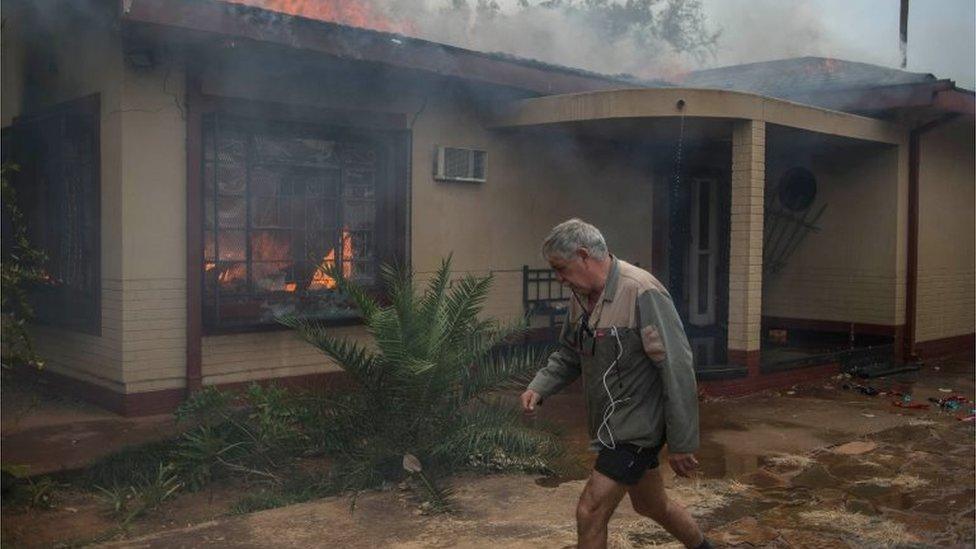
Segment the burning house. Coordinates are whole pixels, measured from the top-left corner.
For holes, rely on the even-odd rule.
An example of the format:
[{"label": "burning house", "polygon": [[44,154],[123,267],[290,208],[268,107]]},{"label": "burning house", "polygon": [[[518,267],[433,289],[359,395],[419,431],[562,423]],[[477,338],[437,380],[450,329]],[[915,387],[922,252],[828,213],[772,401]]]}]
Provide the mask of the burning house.
[{"label": "burning house", "polygon": [[553,224],[575,215],[602,227],[615,254],[648,268],[671,288],[692,338],[701,381],[708,392],[739,393],[828,373],[861,352],[901,361],[973,348],[976,303],[974,220],[974,94],[932,76],[837,60],[806,58],[689,73],[682,82],[657,82],[613,77],[406,37],[367,10],[301,11],[301,2],[224,2],[213,0],[117,0],[38,3],[10,0],[4,4],[2,115],[5,159],[22,166],[16,181],[33,237],[49,254],[49,283],[37,289],[37,345],[48,362],[47,374],[79,394],[127,415],[169,411],[194,389],[272,379],[304,383],[333,382],[339,369],[274,321],[286,312],[318,318],[352,337],[367,337],[350,305],[321,268],[330,267],[365,285],[374,285],[383,262],[401,262],[424,278],[450,252],[459,273],[493,274],[495,281],[487,313],[502,319],[530,314],[541,330],[557,319],[562,295],[538,254],[538,242]]}]

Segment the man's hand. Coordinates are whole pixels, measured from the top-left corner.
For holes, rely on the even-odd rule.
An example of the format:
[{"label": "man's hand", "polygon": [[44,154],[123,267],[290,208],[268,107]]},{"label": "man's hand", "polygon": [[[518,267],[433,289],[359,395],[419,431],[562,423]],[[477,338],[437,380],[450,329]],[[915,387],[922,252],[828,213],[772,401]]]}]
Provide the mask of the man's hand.
[{"label": "man's hand", "polygon": [[669,454],[669,462],[671,469],[679,476],[688,478],[694,470],[698,468],[699,464],[693,453],[676,453],[674,454]]},{"label": "man's hand", "polygon": [[527,389],[520,397],[523,410],[526,414],[535,414],[535,408],[539,403],[541,399],[541,395],[531,389]]}]

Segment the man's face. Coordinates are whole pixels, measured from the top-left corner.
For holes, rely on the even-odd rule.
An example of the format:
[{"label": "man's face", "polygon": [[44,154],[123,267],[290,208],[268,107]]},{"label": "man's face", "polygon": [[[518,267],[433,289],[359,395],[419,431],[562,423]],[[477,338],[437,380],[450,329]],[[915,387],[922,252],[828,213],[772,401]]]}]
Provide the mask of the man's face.
[{"label": "man's face", "polygon": [[566,259],[556,256],[552,256],[548,258],[548,262],[555,273],[558,281],[562,284],[569,286],[575,293],[582,295],[588,295],[591,291],[592,282],[589,270],[589,257],[586,249],[579,249],[570,259]]}]

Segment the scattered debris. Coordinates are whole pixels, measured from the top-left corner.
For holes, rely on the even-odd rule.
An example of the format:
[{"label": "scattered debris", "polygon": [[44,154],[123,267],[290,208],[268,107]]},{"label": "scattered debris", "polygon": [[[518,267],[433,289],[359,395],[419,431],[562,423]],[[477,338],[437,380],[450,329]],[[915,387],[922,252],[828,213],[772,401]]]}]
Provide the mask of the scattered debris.
[{"label": "scattered debris", "polygon": [[943,393],[951,393],[953,389],[949,388],[939,388],[938,390]]},{"label": "scattered debris", "polygon": [[833,448],[832,452],[837,454],[846,455],[860,455],[872,451],[877,448],[877,444],[875,442],[867,441],[852,441]]},{"label": "scattered debris", "polygon": [[815,461],[811,458],[803,455],[793,454],[777,454],[765,458],[764,460],[772,466],[781,467],[793,467],[804,468],[809,466]]},{"label": "scattered debris", "polygon": [[857,481],[856,484],[867,484],[884,487],[897,487],[910,490],[916,488],[928,485],[929,481],[913,475],[901,474],[894,477],[878,477]]},{"label": "scattered debris", "polygon": [[862,540],[876,545],[887,546],[903,545],[919,541],[916,537],[907,531],[903,524],[879,517],[872,517],[857,513],[850,512],[840,509],[835,510],[819,510],[800,513],[800,517],[806,522],[814,526],[831,530],[839,530],[858,537]]},{"label": "scattered debris", "polygon": [[853,390],[862,394],[869,396],[877,396],[880,392],[880,391],[870,386],[861,385],[856,383],[851,383],[849,384],[844,384],[842,387],[846,390]]},{"label": "scattered debris", "polygon": [[927,404],[906,402],[903,400],[894,400],[891,404],[897,407],[909,409],[928,409],[931,407]]},{"label": "scattered debris", "polygon": [[[964,405],[971,405],[972,401],[961,395],[951,395],[947,397],[939,398],[930,397],[928,400],[933,403],[936,404],[941,411],[949,413],[955,413],[964,407]],[[972,413],[976,413],[975,409]]]},{"label": "scattered debris", "polygon": [[860,414],[864,417],[869,418],[875,418],[876,416],[875,414],[865,413]]},{"label": "scattered debris", "polygon": [[715,536],[715,540],[723,544],[732,545],[748,544],[751,546],[763,546],[778,537],[778,532],[768,527],[761,525],[755,517],[748,516],[731,523]]}]

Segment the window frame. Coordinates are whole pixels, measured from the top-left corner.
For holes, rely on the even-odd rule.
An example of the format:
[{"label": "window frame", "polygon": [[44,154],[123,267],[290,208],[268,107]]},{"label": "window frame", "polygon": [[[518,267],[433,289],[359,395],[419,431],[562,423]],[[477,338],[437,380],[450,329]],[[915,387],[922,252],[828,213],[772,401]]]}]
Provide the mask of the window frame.
[{"label": "window frame", "polygon": [[[68,321],[59,311],[72,307],[71,292],[63,291],[51,300],[54,304],[49,308],[35,304],[35,323],[75,332],[96,336],[102,336],[102,247],[101,238],[102,226],[101,205],[102,191],[101,168],[101,95],[97,93],[60,103],[39,112],[16,117],[10,127],[5,128],[4,161],[11,160],[18,164],[22,170],[12,178],[19,201],[30,200],[30,204],[21,207],[28,224],[28,235],[34,244],[50,257],[47,244],[47,233],[51,230],[44,226],[43,242],[37,242],[37,235],[32,233],[36,228],[31,226],[31,219],[36,214],[36,206],[41,202],[50,203],[49,194],[41,196],[34,186],[28,191],[25,185],[36,185],[38,163],[31,150],[35,145],[35,138],[31,133],[38,124],[44,123],[56,117],[73,116],[87,118],[91,125],[84,128],[90,133],[91,145],[89,164],[91,188],[87,190],[91,200],[90,223],[89,227],[91,275],[92,281],[90,311],[77,321]],[[44,290],[35,288],[30,291],[32,300],[36,301]],[[49,212],[45,211],[43,217],[50,217]]]},{"label": "window frame", "polygon": [[[377,267],[385,263],[407,264],[407,238],[406,223],[408,203],[410,134],[403,117],[395,114],[360,111],[334,111],[293,105],[201,95],[199,108],[187,124],[188,140],[188,218],[188,276],[193,277],[188,288],[188,315],[198,315],[200,336],[288,330],[276,322],[256,322],[244,325],[223,325],[208,320],[204,248],[207,229],[204,222],[205,210],[205,122],[208,117],[227,117],[259,124],[295,124],[325,134],[364,136],[380,143],[387,149],[388,158],[385,169],[389,175],[386,182],[378,183],[376,189],[376,219],[375,232]],[[345,326],[362,324],[362,318],[356,317],[315,320],[325,326]],[[369,291],[381,298],[377,269],[377,285]]]}]

